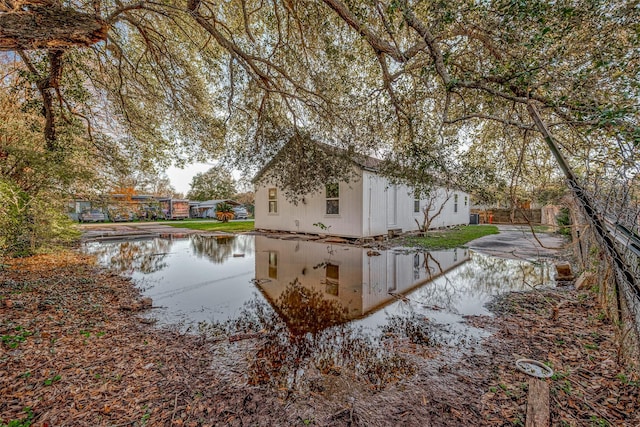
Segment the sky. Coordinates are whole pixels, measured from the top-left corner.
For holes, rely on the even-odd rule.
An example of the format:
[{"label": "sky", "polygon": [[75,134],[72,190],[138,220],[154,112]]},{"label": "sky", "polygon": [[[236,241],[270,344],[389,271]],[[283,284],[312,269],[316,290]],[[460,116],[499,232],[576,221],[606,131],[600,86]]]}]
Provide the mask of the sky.
[{"label": "sky", "polygon": [[192,178],[197,174],[205,172],[214,165],[210,163],[195,163],[193,164],[186,165],[184,169],[173,166],[169,167],[166,172],[172,184],[176,191],[185,194],[189,191]]}]

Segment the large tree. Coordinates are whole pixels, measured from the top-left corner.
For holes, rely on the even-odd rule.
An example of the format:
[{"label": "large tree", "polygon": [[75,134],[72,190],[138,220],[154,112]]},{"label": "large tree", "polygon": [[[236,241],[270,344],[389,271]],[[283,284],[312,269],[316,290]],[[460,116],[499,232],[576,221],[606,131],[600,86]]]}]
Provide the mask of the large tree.
[{"label": "large tree", "polygon": [[221,166],[214,166],[205,172],[196,174],[192,179],[189,190],[187,194],[187,199],[201,201],[219,199],[226,199],[230,198],[236,194],[236,183],[229,170]]},{"label": "large tree", "polygon": [[[264,2],[254,0],[121,3],[108,1],[76,2],[67,7],[53,0],[3,2],[0,48],[18,51],[33,85],[42,95],[47,126],[45,136],[52,142],[51,113],[75,112],[95,120],[95,109],[106,104],[120,125],[151,157],[169,153],[177,140],[193,155],[228,153],[238,166],[262,164],[300,133],[357,152],[385,154],[403,178],[424,177],[424,172],[438,170],[441,177],[460,168],[453,155],[463,148],[460,135],[481,135],[503,126],[525,145],[550,131],[573,168],[588,175],[597,159],[604,157],[628,179],[637,175],[638,113],[638,9],[625,1],[530,2],[453,2],[400,0]],[[60,77],[63,69],[82,75],[89,82],[87,102],[70,107],[53,99],[65,99]],[[38,32],[34,23],[44,16],[65,23],[54,32]],[[76,111],[95,103],[88,111]]]}]

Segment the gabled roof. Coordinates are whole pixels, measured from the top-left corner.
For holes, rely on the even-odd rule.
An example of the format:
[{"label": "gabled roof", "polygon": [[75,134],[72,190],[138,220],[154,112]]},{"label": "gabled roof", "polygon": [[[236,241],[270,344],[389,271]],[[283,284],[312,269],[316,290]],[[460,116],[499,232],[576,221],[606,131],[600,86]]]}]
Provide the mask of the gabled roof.
[{"label": "gabled roof", "polygon": [[[308,142],[311,142],[324,151],[333,154],[347,158],[357,166],[366,170],[377,172],[382,161],[382,160],[369,156],[356,153],[351,153],[346,149],[338,147],[325,143],[309,139]],[[291,139],[269,162],[257,172],[252,181],[254,183],[259,180],[272,165],[280,159],[281,154],[288,145],[292,143]]]}]

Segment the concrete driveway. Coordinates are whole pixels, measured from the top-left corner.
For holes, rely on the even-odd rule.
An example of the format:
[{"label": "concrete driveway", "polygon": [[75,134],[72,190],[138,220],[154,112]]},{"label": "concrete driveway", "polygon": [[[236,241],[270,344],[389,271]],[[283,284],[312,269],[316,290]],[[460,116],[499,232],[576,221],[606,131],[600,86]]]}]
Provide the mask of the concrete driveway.
[{"label": "concrete driveway", "polygon": [[[171,226],[166,223],[158,222],[123,222],[119,223],[103,223],[81,224],[82,240],[112,240],[161,237],[165,238],[174,237],[176,238],[183,237],[193,234],[220,235],[226,235],[230,234],[222,231],[203,231]],[[217,220],[211,220],[211,222],[217,222]],[[179,224],[179,222],[173,222],[173,224]]]},{"label": "concrete driveway", "polygon": [[570,242],[564,237],[554,233],[532,233],[530,226],[508,225],[498,225],[500,234],[484,236],[469,243],[468,247],[473,250],[495,256],[506,258],[532,260],[543,258],[558,258],[563,251],[567,249]]}]

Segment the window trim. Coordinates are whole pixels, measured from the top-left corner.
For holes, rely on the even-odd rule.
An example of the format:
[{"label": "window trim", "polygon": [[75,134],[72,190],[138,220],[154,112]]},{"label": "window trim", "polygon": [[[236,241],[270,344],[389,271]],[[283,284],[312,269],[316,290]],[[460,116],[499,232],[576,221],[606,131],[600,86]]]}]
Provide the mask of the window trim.
[{"label": "window trim", "polygon": [[268,214],[273,215],[277,215],[278,213],[278,195],[277,188],[273,187],[271,187],[267,189],[268,197]]},{"label": "window trim", "polygon": [[[330,183],[325,185],[325,216],[336,216],[340,215],[340,187],[339,183]],[[333,213],[329,213],[329,201],[333,202],[333,201],[337,202],[337,212]],[[336,194],[335,196],[329,197],[329,190],[330,192],[329,186],[335,186]]]}]

